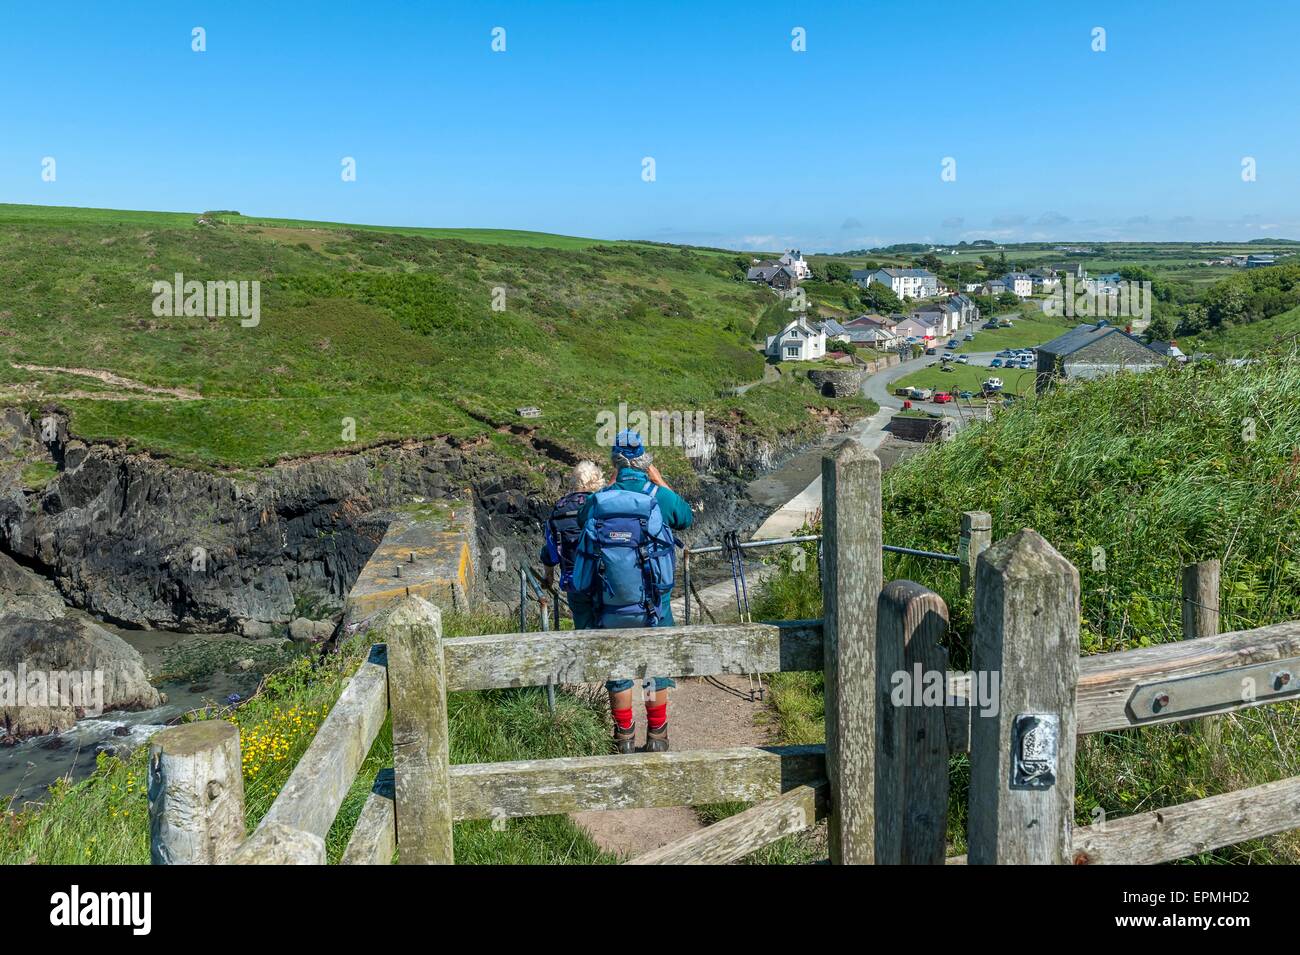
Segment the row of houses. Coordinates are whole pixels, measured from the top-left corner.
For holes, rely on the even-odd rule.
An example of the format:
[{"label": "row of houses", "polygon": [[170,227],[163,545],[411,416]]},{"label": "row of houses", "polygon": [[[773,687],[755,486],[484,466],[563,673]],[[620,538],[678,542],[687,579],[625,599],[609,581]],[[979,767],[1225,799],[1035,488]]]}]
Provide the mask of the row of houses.
[{"label": "row of houses", "polygon": [[815,323],[802,316],[792,321],[779,333],[766,339],[765,354],[776,360],[814,360],[827,354],[828,342],[842,341],[883,350],[890,350],[911,340],[921,344],[926,344],[955,335],[959,330],[979,322],[980,310],[967,295],[957,294],[942,302],[930,305],[906,315],[900,314],[888,316],[866,314],[845,322],[829,319]]}]

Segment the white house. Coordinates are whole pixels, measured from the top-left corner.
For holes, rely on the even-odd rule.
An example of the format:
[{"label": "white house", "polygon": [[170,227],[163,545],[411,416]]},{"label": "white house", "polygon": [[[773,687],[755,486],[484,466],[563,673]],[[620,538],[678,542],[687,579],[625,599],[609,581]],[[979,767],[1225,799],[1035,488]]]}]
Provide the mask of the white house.
[{"label": "white house", "polygon": [[779,361],[792,361],[813,360],[826,356],[826,335],[824,331],[809,324],[805,316],[802,315],[792,321],[778,334],[767,338],[765,351],[768,356]]},{"label": "white house", "polygon": [[934,297],[938,294],[938,278],[935,274],[924,269],[881,268],[873,271],[867,270],[853,270],[850,275],[854,282],[864,288],[874,281],[887,286],[901,299]]},{"label": "white house", "polygon": [[801,282],[811,277],[812,273],[810,268],[799,250],[789,250],[777,260],[779,264],[789,268],[797,280]]},{"label": "white house", "polygon": [[1007,289],[1021,298],[1028,298],[1033,292],[1033,279],[1029,274],[1022,272],[1011,272],[1002,277],[1002,281],[1007,287]]}]

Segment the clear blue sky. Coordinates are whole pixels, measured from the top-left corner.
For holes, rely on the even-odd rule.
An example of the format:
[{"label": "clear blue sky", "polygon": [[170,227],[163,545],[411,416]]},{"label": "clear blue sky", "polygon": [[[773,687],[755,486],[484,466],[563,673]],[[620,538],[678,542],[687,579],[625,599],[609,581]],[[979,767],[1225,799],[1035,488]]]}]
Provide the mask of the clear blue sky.
[{"label": "clear blue sky", "polygon": [[[250,214],[389,224],[523,228],[611,238],[645,238],[747,248],[847,249],[900,241],[1300,237],[1300,73],[1295,54],[1300,5],[1265,0],[1235,10],[1218,2],[972,3],[968,2],[738,3],[667,2],[369,3],[178,2],[22,4],[0,2],[0,201],[190,211],[226,207]],[[357,182],[339,178],[344,156],[356,157]],[[505,27],[507,52],[491,52],[491,30]],[[191,52],[194,26],[206,28],[207,52]],[[1257,181],[1242,182],[1242,157],[1256,159]],[[791,51],[793,28],[806,29],[807,52]],[[45,156],[57,160],[57,181],[40,180]],[[941,181],[943,158],[956,159],[956,182]],[[1106,28],[1106,52],[1093,52],[1093,27]],[[656,182],[640,178],[645,156],[656,159]]]}]

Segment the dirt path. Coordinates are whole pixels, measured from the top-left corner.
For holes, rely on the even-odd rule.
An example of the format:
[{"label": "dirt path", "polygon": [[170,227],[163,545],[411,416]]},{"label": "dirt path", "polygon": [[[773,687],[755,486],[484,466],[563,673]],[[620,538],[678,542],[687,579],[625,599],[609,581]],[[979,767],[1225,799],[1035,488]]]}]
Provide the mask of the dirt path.
[{"label": "dirt path", "polygon": [[[749,702],[749,681],[744,677],[725,676],[711,679],[678,678],[678,688],[671,692],[669,711],[671,744],[674,750],[715,749],[751,745],[764,745],[771,742],[770,711],[762,701]],[[703,827],[694,810],[687,806],[659,809],[636,809],[575,813],[572,817],[591,837],[602,850],[626,857],[637,855],[668,843]],[[634,709],[638,722],[638,745],[644,742],[644,713],[638,701]]]},{"label": "dirt path", "polygon": [[24,363],[10,362],[12,368],[23,370],[48,373],[59,373],[92,378],[112,386],[153,395],[161,395],[186,400],[199,400],[202,396],[188,389],[152,386],[102,370],[57,366],[46,366]]}]

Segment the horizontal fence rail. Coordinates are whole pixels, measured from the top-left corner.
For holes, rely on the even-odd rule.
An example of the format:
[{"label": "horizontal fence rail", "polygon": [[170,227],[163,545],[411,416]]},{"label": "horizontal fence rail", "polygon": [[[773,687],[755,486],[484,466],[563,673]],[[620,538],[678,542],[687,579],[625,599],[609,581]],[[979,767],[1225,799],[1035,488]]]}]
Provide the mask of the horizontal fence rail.
[{"label": "horizontal fence rail", "polygon": [[697,676],[822,669],[823,662],[823,623],[819,620],[789,622],[691,626],[490,635],[447,639],[443,643],[449,692],[538,685],[550,682],[569,684],[603,682],[612,673],[641,677],[668,675]]}]

